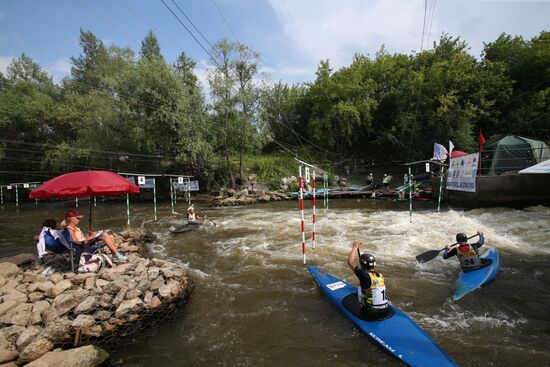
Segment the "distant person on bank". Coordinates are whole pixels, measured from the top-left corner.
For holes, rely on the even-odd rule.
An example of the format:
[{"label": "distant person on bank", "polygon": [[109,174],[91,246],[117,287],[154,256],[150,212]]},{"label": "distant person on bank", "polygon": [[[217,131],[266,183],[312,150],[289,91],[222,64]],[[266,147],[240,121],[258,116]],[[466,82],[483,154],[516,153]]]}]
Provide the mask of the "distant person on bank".
[{"label": "distant person on bank", "polygon": [[392,176],[390,175],[384,174],[382,183],[383,183],[384,188],[388,189],[391,181],[392,180]]},{"label": "distant person on bank", "polygon": [[484,236],[482,231],[478,231],[479,241],[473,244],[469,244],[468,241],[467,235],[463,233],[458,233],[456,236],[456,241],[458,242],[458,246],[454,247],[447,245],[442,257],[447,260],[455,255],[458,259],[462,268],[463,272],[467,272],[485,267],[491,263],[491,259],[482,259],[479,257],[478,250],[484,243]]},{"label": "distant person on bank", "polygon": [[77,210],[70,210],[66,212],[65,223],[70,234],[72,241],[80,244],[84,246],[89,246],[85,251],[93,253],[102,247],[107,246],[116,260],[126,261],[127,257],[118,252],[115,245],[114,237],[105,231],[101,233],[93,231],[87,236],[84,235],[81,229],[77,226],[83,217]]},{"label": "distant person on bank", "polygon": [[355,265],[355,259],[361,244],[359,240],[355,240],[352,245],[352,249],[348,257],[348,265],[360,281],[360,285],[358,288],[358,299],[362,309],[362,317],[368,319],[378,319],[386,317],[389,311],[389,306],[383,274],[375,271],[376,262],[374,256],[368,253],[364,253],[360,255],[359,260],[360,267]]}]

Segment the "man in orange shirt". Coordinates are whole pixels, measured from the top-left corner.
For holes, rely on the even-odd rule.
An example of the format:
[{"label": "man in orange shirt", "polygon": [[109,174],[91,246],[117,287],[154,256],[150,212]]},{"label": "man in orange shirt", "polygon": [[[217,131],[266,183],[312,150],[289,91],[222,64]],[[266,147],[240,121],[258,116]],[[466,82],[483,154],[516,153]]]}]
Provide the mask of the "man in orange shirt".
[{"label": "man in orange shirt", "polygon": [[115,245],[114,237],[106,232],[101,231],[97,232],[92,232],[87,236],[84,235],[81,229],[77,226],[83,216],[77,210],[73,209],[66,212],[65,221],[73,242],[75,242],[81,245],[90,246],[86,251],[94,252],[106,245],[114,256],[115,260],[126,261],[127,257],[118,252]]}]

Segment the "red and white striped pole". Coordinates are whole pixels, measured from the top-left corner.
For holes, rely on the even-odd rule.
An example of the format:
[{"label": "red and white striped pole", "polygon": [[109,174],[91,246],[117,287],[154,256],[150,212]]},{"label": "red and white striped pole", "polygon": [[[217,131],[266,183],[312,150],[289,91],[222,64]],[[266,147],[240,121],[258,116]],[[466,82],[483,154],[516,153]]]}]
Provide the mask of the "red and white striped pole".
[{"label": "red and white striped pole", "polygon": [[302,170],[302,166],[300,164],[299,169],[299,202],[301,213],[301,225],[302,241],[302,245],[303,263],[305,266],[306,262],[306,253],[305,230],[305,226],[304,209],[303,186]]},{"label": "red and white striped pole", "polygon": [[312,175],[313,183],[312,181],[313,195],[313,222],[312,241],[312,249],[315,249],[316,239],[316,174],[314,169]]}]

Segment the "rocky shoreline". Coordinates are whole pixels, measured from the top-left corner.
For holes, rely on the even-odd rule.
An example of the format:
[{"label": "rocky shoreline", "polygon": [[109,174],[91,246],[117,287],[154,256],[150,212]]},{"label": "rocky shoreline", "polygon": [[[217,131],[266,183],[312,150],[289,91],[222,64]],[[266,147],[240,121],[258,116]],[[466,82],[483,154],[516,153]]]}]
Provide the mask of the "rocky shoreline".
[{"label": "rocky shoreline", "polygon": [[[139,244],[149,236],[141,229],[127,231],[115,236],[118,248],[128,256],[128,261],[115,263],[112,268],[102,267],[98,273],[74,274],[67,267],[67,260],[59,256],[49,264],[37,266],[35,261],[29,266],[28,256],[19,256],[0,263],[0,366],[7,362],[13,365],[24,365],[32,361],[34,365],[46,366],[51,364],[37,363],[43,358],[48,359],[55,347],[67,348],[81,344],[98,343],[108,347],[126,331],[139,325],[147,326],[148,321],[185,302],[192,290],[192,283],[186,272],[179,264],[161,259],[141,257]],[[42,275],[49,269],[59,269],[50,275]]]},{"label": "rocky shoreline", "polygon": [[223,190],[218,196],[214,197],[214,206],[228,206],[249,205],[261,202],[265,203],[273,201],[292,200],[291,196],[284,192],[278,191],[251,190],[245,187],[245,189],[238,191],[231,189]]}]

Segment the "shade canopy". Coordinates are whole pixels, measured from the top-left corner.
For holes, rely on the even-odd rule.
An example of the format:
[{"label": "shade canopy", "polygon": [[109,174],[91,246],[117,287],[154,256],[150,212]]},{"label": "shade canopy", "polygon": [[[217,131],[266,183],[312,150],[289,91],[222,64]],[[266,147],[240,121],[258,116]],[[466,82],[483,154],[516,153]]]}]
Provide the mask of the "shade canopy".
[{"label": "shade canopy", "polygon": [[113,172],[107,171],[78,171],[58,176],[44,183],[30,192],[29,198],[34,199],[61,198],[69,198],[93,196],[113,196],[125,194],[136,194],[140,192],[139,188],[121,176]]},{"label": "shade canopy", "polygon": [[484,173],[493,174],[500,174],[513,171],[518,171],[550,159],[550,150],[545,142],[514,135],[508,135],[501,139],[490,144],[485,145],[482,158],[482,169]]}]

